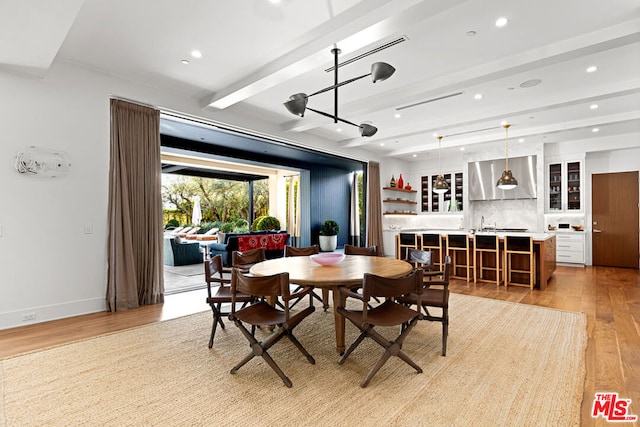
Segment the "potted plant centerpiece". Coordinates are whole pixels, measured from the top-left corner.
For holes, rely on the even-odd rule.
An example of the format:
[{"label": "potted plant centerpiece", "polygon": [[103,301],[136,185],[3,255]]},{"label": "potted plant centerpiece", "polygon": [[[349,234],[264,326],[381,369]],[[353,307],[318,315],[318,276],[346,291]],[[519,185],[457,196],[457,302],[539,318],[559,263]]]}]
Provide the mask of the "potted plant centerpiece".
[{"label": "potted plant centerpiece", "polygon": [[320,247],[321,251],[327,252],[334,251],[337,246],[337,235],[339,231],[339,227],[338,223],[333,220],[325,220],[320,229],[319,242]]}]

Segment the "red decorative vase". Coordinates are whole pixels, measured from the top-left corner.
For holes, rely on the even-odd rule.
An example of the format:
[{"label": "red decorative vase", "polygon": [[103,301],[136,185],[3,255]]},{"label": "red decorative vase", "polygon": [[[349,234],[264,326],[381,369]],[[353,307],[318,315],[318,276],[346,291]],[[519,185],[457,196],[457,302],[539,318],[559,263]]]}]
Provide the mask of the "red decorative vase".
[{"label": "red decorative vase", "polygon": [[397,181],[397,188],[402,189],[404,188],[404,184],[402,176],[402,174],[401,173]]}]

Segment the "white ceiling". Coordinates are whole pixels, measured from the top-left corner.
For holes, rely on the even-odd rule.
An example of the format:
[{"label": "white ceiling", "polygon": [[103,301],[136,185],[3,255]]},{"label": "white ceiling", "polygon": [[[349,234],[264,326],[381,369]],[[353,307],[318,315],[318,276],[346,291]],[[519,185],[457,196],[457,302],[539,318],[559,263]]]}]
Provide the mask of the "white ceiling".
[{"label": "white ceiling", "polygon": [[[227,108],[237,114],[256,116],[275,122],[295,140],[298,132],[307,132],[349,147],[357,146],[406,160],[438,147],[434,133],[445,135],[442,148],[477,150],[504,140],[503,120],[511,123],[510,138],[524,138],[524,143],[574,141],[603,136],[640,133],[640,3],[636,0],[386,0],[281,0],[278,5],[269,0],[212,1],[208,0],[67,0],[61,3],[44,0],[0,0],[0,68],[43,77],[56,57],[131,80],[161,87],[197,99],[205,109]],[[373,138],[361,138],[356,127],[334,125],[331,120],[308,111],[303,119],[289,114],[281,104],[294,92],[312,93],[333,83],[333,74],[323,71],[334,64],[330,51],[334,43],[342,50],[341,61],[403,36],[407,40],[339,69],[340,82],[369,72],[371,62],[390,62],[398,70],[390,79],[374,84],[367,78],[339,88],[339,116],[355,123],[369,121],[380,129]],[[309,98],[309,106],[333,114],[333,98],[331,92]],[[537,86],[523,89],[519,84],[536,78],[543,81]],[[506,27],[498,28],[493,23],[502,15],[510,20]],[[462,94],[426,104],[420,102],[457,93]],[[189,54],[195,48],[204,55],[198,60]],[[593,64],[599,68],[594,73],[584,71]]]}]

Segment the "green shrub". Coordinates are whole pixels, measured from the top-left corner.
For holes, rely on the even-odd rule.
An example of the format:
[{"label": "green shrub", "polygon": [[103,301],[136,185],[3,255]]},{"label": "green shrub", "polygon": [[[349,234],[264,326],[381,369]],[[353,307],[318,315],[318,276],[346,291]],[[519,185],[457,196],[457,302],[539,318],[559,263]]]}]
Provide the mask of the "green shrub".
[{"label": "green shrub", "polygon": [[165,226],[165,230],[166,229],[170,227],[174,228],[179,227],[179,221],[173,218],[169,220],[168,220]]},{"label": "green shrub", "polygon": [[248,229],[249,225],[249,224],[247,220],[243,218],[240,218],[235,221],[235,229]]},{"label": "green shrub", "polygon": [[339,232],[339,226],[337,222],[333,220],[325,220],[320,229],[320,233],[318,234],[325,236],[330,236],[337,235]]},{"label": "green shrub", "polygon": [[197,234],[203,234],[209,231],[214,228],[219,228],[216,222],[202,222],[199,226],[201,227],[200,228],[197,232]]},{"label": "green shrub", "polygon": [[220,231],[221,231],[224,233],[229,233],[233,231],[234,229],[234,224],[230,222],[225,222],[227,223],[223,223],[220,227]]},{"label": "green shrub", "polygon": [[260,230],[280,230],[280,223],[278,219],[272,216],[259,216],[254,222],[250,228],[255,231]]}]

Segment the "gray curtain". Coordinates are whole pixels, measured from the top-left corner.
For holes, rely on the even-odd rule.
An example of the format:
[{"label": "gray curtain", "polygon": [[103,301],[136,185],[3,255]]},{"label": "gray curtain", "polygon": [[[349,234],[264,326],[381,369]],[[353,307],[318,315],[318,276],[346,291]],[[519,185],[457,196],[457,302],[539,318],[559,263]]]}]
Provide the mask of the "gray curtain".
[{"label": "gray curtain", "polygon": [[368,165],[368,193],[367,202],[368,206],[367,213],[367,246],[377,245],[378,256],[384,256],[382,221],[382,212],[381,191],[380,180],[379,163],[370,161]]},{"label": "gray curtain", "polygon": [[108,276],[106,300],[108,309],[114,311],[131,309],[140,305],[160,303],[164,301],[162,231],[161,170],[159,125],[161,112],[152,108],[111,98],[111,135],[109,185],[109,197]]}]

